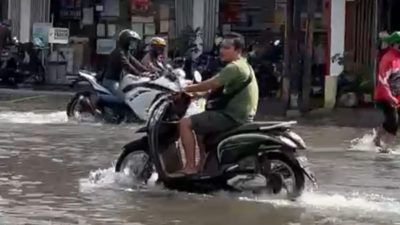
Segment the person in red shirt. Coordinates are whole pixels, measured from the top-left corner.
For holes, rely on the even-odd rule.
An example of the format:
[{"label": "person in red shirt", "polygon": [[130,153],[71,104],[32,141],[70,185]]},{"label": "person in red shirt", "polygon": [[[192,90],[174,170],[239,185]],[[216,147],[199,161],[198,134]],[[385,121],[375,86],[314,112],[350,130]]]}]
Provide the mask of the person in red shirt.
[{"label": "person in red shirt", "polygon": [[389,146],[395,142],[400,120],[400,113],[399,109],[400,105],[400,49],[399,51],[400,43],[400,32],[393,32],[390,36],[382,38],[382,40],[390,45],[385,51],[381,58],[380,58],[378,71],[376,79],[375,100],[378,106],[383,112],[385,118],[382,127],[378,128],[378,131],[374,141],[376,146],[380,148],[381,151],[386,152],[390,150]]}]

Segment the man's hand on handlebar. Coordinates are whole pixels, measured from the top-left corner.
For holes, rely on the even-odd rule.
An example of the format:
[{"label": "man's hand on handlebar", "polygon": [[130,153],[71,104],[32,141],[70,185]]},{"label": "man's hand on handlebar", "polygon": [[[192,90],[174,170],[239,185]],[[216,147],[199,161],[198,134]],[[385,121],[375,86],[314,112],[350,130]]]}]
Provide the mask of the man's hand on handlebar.
[{"label": "man's hand on handlebar", "polygon": [[150,72],[144,72],[140,74],[142,75],[140,76],[147,77],[151,77],[152,75],[152,73]]}]

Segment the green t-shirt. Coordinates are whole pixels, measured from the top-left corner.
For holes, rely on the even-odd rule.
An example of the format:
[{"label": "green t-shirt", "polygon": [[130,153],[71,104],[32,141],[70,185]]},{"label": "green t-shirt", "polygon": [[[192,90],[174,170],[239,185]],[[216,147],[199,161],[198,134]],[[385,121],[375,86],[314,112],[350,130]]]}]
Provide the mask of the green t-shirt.
[{"label": "green t-shirt", "polygon": [[237,90],[242,84],[246,82],[250,75],[252,76],[252,80],[250,84],[238,94],[232,98],[223,112],[231,117],[238,122],[245,123],[253,120],[257,110],[258,104],[259,91],[257,81],[252,68],[248,63],[246,59],[241,58],[237,60],[230,63],[215,77],[224,87],[224,93],[230,93]]}]

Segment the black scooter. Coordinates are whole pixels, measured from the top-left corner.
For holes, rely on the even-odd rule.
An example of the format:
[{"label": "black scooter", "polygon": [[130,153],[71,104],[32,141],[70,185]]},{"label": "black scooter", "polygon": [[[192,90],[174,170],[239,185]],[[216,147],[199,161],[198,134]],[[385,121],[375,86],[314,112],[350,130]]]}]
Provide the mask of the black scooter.
[{"label": "black scooter", "polygon": [[1,61],[0,66],[0,78],[3,83],[14,86],[24,82],[31,82],[35,84],[44,84],[45,80],[46,70],[39,56],[41,53],[42,44],[39,42],[31,43],[33,42],[24,43],[20,43],[18,39],[14,36],[11,47],[10,45],[7,50],[2,53]]},{"label": "black scooter", "polygon": [[310,170],[306,157],[298,155],[297,150],[305,150],[306,146],[301,137],[289,129],[296,122],[271,122],[249,123],[222,134],[205,136],[206,158],[201,174],[183,177],[173,173],[183,167],[180,154],[178,124],[179,119],[183,117],[190,103],[190,97],[186,96],[179,98],[174,98],[166,94],[153,104],[147,126],[137,131],[148,134],[143,138],[133,141],[125,146],[116,163],[116,172],[120,172],[133,177],[135,180],[146,183],[155,171],[158,175],[158,181],[163,183],[167,188],[198,193],[206,193],[220,190],[237,191],[252,191],[256,193],[268,193],[277,194],[284,193],[292,200],[300,196],[305,188],[305,177],[308,177],[315,185],[316,181]]}]

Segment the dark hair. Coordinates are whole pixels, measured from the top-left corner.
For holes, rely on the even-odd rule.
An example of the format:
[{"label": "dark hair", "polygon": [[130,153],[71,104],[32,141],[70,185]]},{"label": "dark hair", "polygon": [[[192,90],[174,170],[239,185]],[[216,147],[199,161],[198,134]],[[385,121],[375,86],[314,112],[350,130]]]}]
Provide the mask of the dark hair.
[{"label": "dark hair", "polygon": [[237,50],[242,50],[242,52],[245,48],[245,43],[243,35],[240,34],[235,32],[232,32],[225,35],[224,34],[224,39],[229,39],[233,41],[233,45],[236,51]]}]

